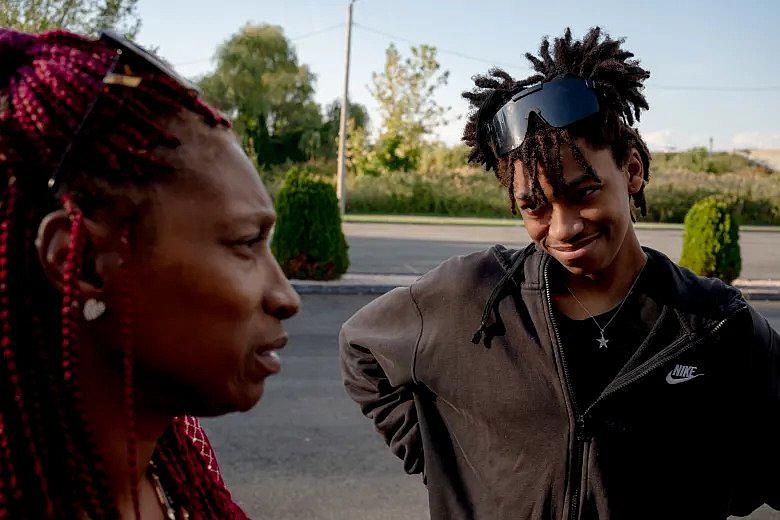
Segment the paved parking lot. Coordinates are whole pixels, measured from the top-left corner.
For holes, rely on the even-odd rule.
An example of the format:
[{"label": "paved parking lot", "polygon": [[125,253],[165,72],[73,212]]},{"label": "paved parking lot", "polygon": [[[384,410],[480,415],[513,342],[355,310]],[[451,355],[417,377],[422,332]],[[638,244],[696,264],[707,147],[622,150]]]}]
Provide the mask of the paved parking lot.
[{"label": "paved parking lot", "polygon": [[[251,518],[274,520],[423,520],[427,518],[427,498],[420,477],[404,475],[401,463],[392,456],[372,427],[346,395],[341,384],[337,355],[337,334],[341,323],[357,309],[371,300],[372,296],[310,295],[303,298],[303,311],[289,322],[291,341],[283,353],[284,371],[268,381],[265,395],[260,405],[250,412],[204,421],[218,455],[228,485]],[[769,317],[775,328],[780,328],[780,302],[756,304],[760,311]],[[764,510],[750,516],[750,520],[779,520],[780,513]]]},{"label": "paved parking lot", "polygon": [[[344,223],[343,227],[350,249],[350,272],[378,274],[422,274],[449,257],[483,249],[498,243],[511,247],[521,247],[531,242],[523,226],[410,225],[406,224]],[[742,231],[740,235],[740,244],[743,264],[741,278],[752,279],[780,279],[780,258],[776,255],[780,248],[780,232]],[[676,262],[679,258],[682,247],[682,231],[675,229],[638,229],[637,233],[640,243],[662,252]]]}]

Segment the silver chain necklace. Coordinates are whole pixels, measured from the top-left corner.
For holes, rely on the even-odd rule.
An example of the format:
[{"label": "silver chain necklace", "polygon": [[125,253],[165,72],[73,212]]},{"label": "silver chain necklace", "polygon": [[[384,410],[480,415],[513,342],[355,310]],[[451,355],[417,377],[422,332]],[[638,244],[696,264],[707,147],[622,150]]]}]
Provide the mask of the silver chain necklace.
[{"label": "silver chain necklace", "polygon": [[598,346],[599,350],[605,350],[609,347],[607,344],[609,340],[605,338],[605,331],[619,313],[625,303],[631,294],[644,269],[647,264],[647,259],[636,276],[628,292],[621,302],[617,310],[603,327],[600,325],[594,316],[584,304],[580,301],[572,290],[566,285],[567,290],[582,308],[587,312],[589,316],[595,323],[601,334],[600,338],[597,338]]}]

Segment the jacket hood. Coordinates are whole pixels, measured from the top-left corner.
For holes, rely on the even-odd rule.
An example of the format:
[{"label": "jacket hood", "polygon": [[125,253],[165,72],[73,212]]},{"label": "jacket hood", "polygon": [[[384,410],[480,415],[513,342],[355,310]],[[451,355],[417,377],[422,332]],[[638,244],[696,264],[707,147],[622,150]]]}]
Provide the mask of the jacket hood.
[{"label": "jacket hood", "polygon": [[[654,280],[662,280],[662,284],[654,284],[648,295],[660,307],[668,307],[677,314],[683,328],[690,334],[709,330],[721,321],[746,307],[740,291],[718,279],[701,277],[674,263],[664,254],[651,248],[642,246],[648,257],[647,269]],[[493,246],[490,251],[502,269],[503,276],[493,288],[484,306],[481,322],[472,339],[474,345],[483,342],[487,348],[492,338],[505,334],[505,327],[499,311],[500,302],[515,291],[530,289],[545,290],[545,271],[555,259],[532,242],[521,250],[510,250],[501,245]]]}]

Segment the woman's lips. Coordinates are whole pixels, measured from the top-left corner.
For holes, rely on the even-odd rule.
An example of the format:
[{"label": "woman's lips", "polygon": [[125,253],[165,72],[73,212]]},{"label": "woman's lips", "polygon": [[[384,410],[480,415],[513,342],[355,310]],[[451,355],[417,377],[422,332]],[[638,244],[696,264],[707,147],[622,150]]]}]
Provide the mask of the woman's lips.
[{"label": "woman's lips", "polygon": [[547,246],[551,249],[555,251],[556,258],[567,261],[576,259],[588,253],[593,247],[594,242],[602,233],[596,233],[571,245],[561,246]]},{"label": "woman's lips", "polygon": [[254,352],[254,359],[258,376],[264,378],[270,375],[277,374],[281,369],[281,359],[277,351],[284,348],[289,338],[285,335],[273,341],[264,344],[256,348]]},{"label": "woman's lips", "polygon": [[261,372],[264,372],[263,377],[264,377],[278,373],[281,369],[281,359],[277,352],[273,350],[267,350],[260,352],[255,351],[255,359],[261,370]]}]

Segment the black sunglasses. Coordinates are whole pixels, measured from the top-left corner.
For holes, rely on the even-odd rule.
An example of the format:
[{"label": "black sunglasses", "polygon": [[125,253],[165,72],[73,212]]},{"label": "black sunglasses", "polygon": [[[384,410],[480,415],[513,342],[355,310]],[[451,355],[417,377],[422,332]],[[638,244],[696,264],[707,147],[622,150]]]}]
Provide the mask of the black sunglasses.
[{"label": "black sunglasses", "polygon": [[583,79],[570,75],[564,75],[548,82],[533,86],[516,94],[504,105],[499,110],[489,124],[488,130],[498,155],[503,156],[520,147],[526,136],[530,114],[534,113],[546,123],[556,128],[562,128],[599,112],[599,105],[593,81]]},{"label": "black sunglasses", "polygon": [[[113,30],[105,30],[100,33],[99,40],[115,50],[116,54],[108,71],[101,82],[105,85],[119,85],[129,88],[136,88],[143,82],[143,77],[133,75],[130,63],[149,67],[166,76],[186,90],[199,94],[199,89],[194,83],[178,75],[172,68],[150,53]],[[49,187],[55,194],[63,181],[62,176],[63,168],[74,144],[78,139],[86,123],[105,89],[101,87],[88,106],[72,137],[66,146],[48,181]],[[118,73],[120,61],[126,64],[125,74]]]}]

